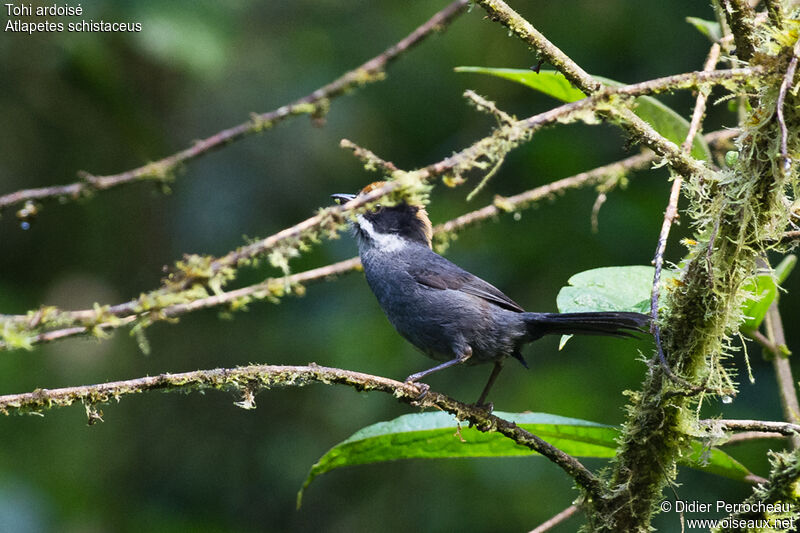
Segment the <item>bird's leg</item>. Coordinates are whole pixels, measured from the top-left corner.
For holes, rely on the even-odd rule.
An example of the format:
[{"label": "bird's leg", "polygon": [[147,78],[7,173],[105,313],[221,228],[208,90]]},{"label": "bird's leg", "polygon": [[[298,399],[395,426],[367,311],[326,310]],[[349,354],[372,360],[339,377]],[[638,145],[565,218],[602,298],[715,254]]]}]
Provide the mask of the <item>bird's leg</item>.
[{"label": "bird's leg", "polygon": [[455,365],[465,363],[472,355],[472,349],[468,345],[465,350],[453,359],[426,370],[408,376],[405,381],[408,383],[416,382],[425,377],[433,373]]},{"label": "bird's leg", "polygon": [[493,407],[491,403],[484,403],[490,390],[503,367],[503,359],[495,361],[493,369],[487,382],[478,400],[475,405],[478,407],[485,408],[491,412]]}]

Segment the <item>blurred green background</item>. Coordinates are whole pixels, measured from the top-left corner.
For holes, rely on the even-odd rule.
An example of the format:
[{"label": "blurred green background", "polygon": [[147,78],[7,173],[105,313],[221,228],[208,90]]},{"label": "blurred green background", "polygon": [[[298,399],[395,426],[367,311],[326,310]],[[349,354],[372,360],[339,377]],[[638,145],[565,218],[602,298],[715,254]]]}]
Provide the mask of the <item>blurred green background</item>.
[{"label": "blurred green background", "polygon": [[[183,531],[526,531],[570,504],[577,494],[566,475],[542,458],[403,462],[343,469],[319,478],[306,494],[303,510],[294,510],[295,494],[311,465],[332,446],[365,425],[414,411],[387,396],[320,385],[261,393],[256,411],[238,409],[231,394],[146,394],[103,407],[105,422],[88,428],[82,406],[32,416],[0,418],[0,532]],[[355,191],[375,178],[337,144],[345,136],[406,169],[433,163],[488,133],[495,122],[467,105],[461,95],[469,87],[521,118],[551,108],[555,102],[509,82],[452,71],[460,65],[527,68],[537,57],[477,8],[390,66],[387,79],[335,100],[322,129],[300,117],[188,164],[167,196],[148,183],[119,188],[79,203],[46,206],[29,231],[21,231],[12,211],[0,218],[0,313],[21,313],[45,303],[73,308],[125,301],[157,286],[163,269],[185,253],[221,254],[243,243],[243,236],[263,237],[303,219],[329,202],[329,193]],[[84,19],[143,23],[138,34],[4,34],[0,38],[0,193],[74,181],[78,169],[101,175],[120,172],[172,153],[200,138],[301,97],[384,50],[444,6],[446,2],[232,2],[143,0],[135,2],[98,1],[84,7]],[[303,364],[312,361],[401,379],[431,364],[392,330],[359,273],[332,283],[313,285],[303,298],[286,298],[279,306],[258,302],[226,321],[214,310],[191,314],[176,324],[158,324],[147,330],[153,353],[144,356],[126,330],[103,342],[75,339],[0,355],[0,394],[250,363]],[[589,227],[595,191],[579,190],[524,212],[519,220],[507,215],[460,234],[447,257],[495,284],[529,310],[554,311],[557,291],[573,273],[602,266],[650,263],[670,185],[662,169],[633,175],[627,189],[614,191],[600,212],[598,234]],[[701,1],[576,1],[571,2],[517,1],[511,4],[589,72],[629,82],[701,68],[709,42],[683,20],[687,16],[712,18],[711,8]],[[510,363],[493,391],[494,406],[505,411],[533,410],[613,424],[623,421],[624,391],[639,387],[652,346],[648,340],[575,339],[560,353],[553,337],[526,349],[530,371]],[[494,194],[510,195],[624,157],[626,140],[615,127],[574,125],[548,129],[511,154],[489,187],[468,205],[464,198],[470,187],[435,189],[429,211],[435,224],[489,203]],[[731,405],[706,404],[703,414],[780,420],[781,414],[771,366],[750,346],[755,385],[748,383],[741,352],[730,361],[740,370],[741,393]],[[697,472],[681,471],[677,493],[681,499],[740,501],[750,492],[747,486]],[[467,401],[474,401],[491,368],[455,368],[428,379],[433,388]],[[346,235],[293,262],[294,272],[352,256],[356,245]],[[797,346],[797,273],[781,301],[790,347]],[[764,443],[729,449],[759,475],[767,475]],[[735,123],[724,103],[710,107],[706,130]],[[680,237],[690,234],[685,223],[673,233],[667,259],[681,259]],[[238,283],[251,283],[277,273],[266,266],[242,272]],[[688,93],[663,98],[687,117],[693,101]],[[677,530],[678,516],[670,513],[655,522],[665,530]],[[575,518],[553,531],[575,531],[581,519]]]}]

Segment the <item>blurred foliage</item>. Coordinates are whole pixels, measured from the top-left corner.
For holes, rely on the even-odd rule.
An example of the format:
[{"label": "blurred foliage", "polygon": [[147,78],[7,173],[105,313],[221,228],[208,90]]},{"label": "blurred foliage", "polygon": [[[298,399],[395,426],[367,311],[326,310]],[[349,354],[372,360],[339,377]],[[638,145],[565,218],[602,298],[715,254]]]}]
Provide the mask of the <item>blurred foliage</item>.
[{"label": "blurred foliage", "polygon": [[[567,476],[546,461],[525,458],[415,461],[343,469],[321,478],[299,512],[294,510],[295,491],[318,456],[362,427],[409,412],[390,397],[317,386],[261,393],[256,411],[240,410],[227,395],[145,395],[104,407],[105,423],[88,428],[82,408],[0,420],[0,529],[16,531],[373,531],[377,522],[383,531],[527,530],[566,507],[576,495]],[[157,285],[164,266],[187,252],[221,254],[242,243],[243,236],[265,236],[306,217],[336,192],[355,191],[374,179],[337,142],[344,136],[407,169],[437,161],[489,131],[493,121],[467,106],[460,95],[470,87],[521,118],[552,107],[552,99],[501,80],[453,73],[458,64],[526,68],[537,63],[535,55],[476,9],[389,67],[388,79],[335,101],[323,129],[299,118],[186,165],[169,196],[145,184],[122,188],[76,204],[47,206],[25,232],[10,213],[0,220],[0,313],[24,312],[43,303],[76,308],[123,301]],[[0,192],[73,181],[78,169],[100,174],[122,171],[182,149],[195,140],[302,96],[385,49],[425,20],[445,2],[173,2],[100,0],[84,7],[84,19],[142,22],[141,34],[10,34],[0,38]],[[7,393],[254,362],[300,364],[311,361],[400,378],[430,365],[390,328],[359,273],[275,305],[257,304],[228,322],[207,310],[147,331],[153,353],[145,357],[125,331],[104,342],[73,340],[0,355],[0,392]],[[572,192],[552,203],[466,231],[447,251],[452,260],[492,282],[530,310],[554,312],[557,291],[572,274],[597,267],[650,262],[669,190],[665,169],[633,174],[627,188],[611,192],[599,215],[599,233],[589,231],[594,191]],[[519,2],[512,5],[589,71],[628,83],[700,68],[709,43],[684,17],[714,18],[710,6],[693,1]],[[532,370],[510,367],[495,386],[493,404],[504,411],[534,410],[610,424],[622,422],[625,390],[639,387],[652,346],[646,341],[575,339],[559,354],[556,339],[542,340],[525,352]],[[438,223],[491,201],[625,156],[625,138],[612,126],[573,125],[546,130],[512,154],[486,190],[466,205],[466,189],[435,188],[429,212]],[[731,417],[781,419],[771,367],[750,350],[756,384],[745,383],[732,405],[708,404],[703,413]],[[686,470],[679,479],[680,499],[738,501],[750,492],[745,485]],[[490,369],[470,366],[435,375],[429,384],[458,398],[474,398]],[[347,238],[322,245],[293,264],[296,271],[354,255],[355,245]],[[759,474],[766,474],[765,444],[745,444],[728,451]],[[800,310],[794,294],[800,276],[792,276],[781,304],[786,324],[796,323]],[[725,104],[709,108],[706,131],[734,121]],[[692,97],[684,92],[662,100],[686,117]],[[678,241],[687,229],[675,230],[666,257],[677,262],[684,252]],[[254,282],[274,273],[266,267],[244,273],[242,282]],[[675,530],[678,517],[663,514],[655,525]],[[577,518],[553,531],[574,531]]]}]

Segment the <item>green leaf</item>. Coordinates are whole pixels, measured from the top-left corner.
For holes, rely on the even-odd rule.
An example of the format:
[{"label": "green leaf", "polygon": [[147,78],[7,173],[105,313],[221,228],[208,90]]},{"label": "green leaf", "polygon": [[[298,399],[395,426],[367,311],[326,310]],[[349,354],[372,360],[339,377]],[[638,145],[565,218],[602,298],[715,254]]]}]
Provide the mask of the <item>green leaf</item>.
[{"label": "green leaf", "polygon": [[[340,467],[414,458],[458,458],[526,456],[539,455],[496,432],[485,433],[458,423],[454,416],[441,412],[429,412],[401,416],[391,421],[378,423],[365,427],[331,449],[313,465],[297,496],[297,506],[301,504],[303,492],[317,476]],[[619,430],[612,426],[545,413],[513,413],[495,412],[498,417],[514,422],[522,428],[540,437],[570,455],[581,457],[609,458],[615,455]],[[698,443],[694,452],[683,462],[689,466],[734,479],[742,480],[751,472],[720,450],[705,450]]]},{"label": "green leaf", "polygon": [[[584,93],[573,87],[559,71],[544,70],[537,73],[529,69],[487,68],[481,67],[456,67],[455,72],[466,72],[491,75],[519,83],[565,102],[572,102],[587,97]],[[655,130],[671,141],[680,146],[686,138],[689,130],[689,122],[673,110],[651,96],[641,96],[636,98],[635,114],[652,125]],[[712,161],[710,150],[702,136],[698,134],[693,141],[692,156],[698,159]],[[595,79],[611,87],[619,87],[625,84],[604,77],[594,76]]]},{"label": "green leaf", "polygon": [[[568,286],[562,287],[557,296],[557,306],[560,312],[615,311],[634,311],[644,313],[649,313],[650,299],[654,269],[650,266],[622,266],[597,268],[576,274],[568,280]],[[751,279],[743,288],[754,295],[743,303],[743,313],[746,318],[741,327],[746,330],[755,330],[760,326],[769,307],[779,294],[778,287],[789,275],[797,262],[796,256],[788,255],[775,267],[774,275],[767,273],[758,275]],[[665,269],[662,273],[662,287],[672,278],[678,277],[676,272]],[[559,350],[565,344],[570,336],[563,336]]]},{"label": "green leaf", "polygon": [[683,465],[688,466],[694,469],[736,480],[746,482],[748,477],[752,475],[750,471],[741,463],[723,451],[717,448],[709,448],[699,441],[692,441],[692,452],[686,457],[679,461]]},{"label": "green leaf", "polygon": [[742,328],[746,330],[755,330],[759,328],[764,319],[769,308],[778,295],[778,287],[788,276],[797,262],[796,256],[788,254],[774,270],[774,276],[770,273],[759,274],[751,279],[742,288],[754,294],[744,302],[742,309],[745,319]]},{"label": "green leaf", "polygon": [[695,17],[686,17],[686,21],[694,26],[699,32],[708,37],[711,42],[717,42],[722,36],[720,24],[718,22],[706,20]]},{"label": "green leaf", "polygon": [[516,82],[565,102],[573,102],[587,97],[583,92],[573,86],[559,71],[543,70],[538,74],[528,69],[495,68],[475,67],[462,66],[454,68],[455,72],[486,74]]},{"label": "green leaf", "polygon": [[[618,267],[604,267],[586,271],[573,275],[568,281],[568,286],[562,287],[557,296],[557,306],[560,312],[617,311],[631,311],[649,313],[650,297],[654,274],[654,268],[649,266],[620,266]],[[674,271],[662,270],[662,284],[677,275]]]},{"label": "green leaf", "polygon": [[[604,267],[586,271],[573,275],[568,281],[568,286],[562,287],[557,296],[557,307],[560,312],[620,311],[633,311],[647,314],[650,310],[650,298],[655,268],[648,266],[621,266],[619,267]],[[663,269],[661,282],[663,287],[667,280],[676,277],[677,273]],[[559,345],[560,351],[572,335],[563,335]]]}]

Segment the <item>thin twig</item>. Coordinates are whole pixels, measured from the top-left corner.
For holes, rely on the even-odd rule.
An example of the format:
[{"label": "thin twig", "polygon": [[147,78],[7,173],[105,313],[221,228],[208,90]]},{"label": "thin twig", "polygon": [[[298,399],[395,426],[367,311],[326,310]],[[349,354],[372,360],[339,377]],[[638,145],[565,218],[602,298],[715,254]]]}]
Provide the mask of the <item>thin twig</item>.
[{"label": "thin twig", "polygon": [[576,459],[513,423],[491,414],[487,410],[457,401],[443,394],[428,390],[424,397],[420,399],[420,388],[415,384],[362,373],[311,364],[307,366],[254,365],[232,368],[221,368],[155,376],[84,386],[55,389],[41,389],[28,393],[0,396],[0,414],[38,412],[55,407],[65,407],[77,402],[90,406],[119,400],[123,396],[156,390],[186,392],[215,389],[245,393],[249,398],[248,404],[253,405],[253,395],[261,390],[282,386],[296,387],[316,382],[346,385],[360,391],[379,391],[391,394],[403,402],[424,408],[435,408],[455,415],[457,419],[467,421],[483,432],[497,432],[546,457],[560,467],[593,497],[602,497],[601,482]]},{"label": "thin twig", "polygon": [[788,154],[788,130],[784,116],[784,104],[787,91],[792,87],[798,61],[798,55],[800,55],[800,40],[795,45],[792,56],[784,77],[780,86],[779,93],[776,103],[776,113],[781,132],[781,138],[780,147],[782,164],[780,169],[785,176],[791,168],[792,161]]},{"label": "thin twig", "polygon": [[740,129],[733,128],[731,129],[721,129],[704,135],[704,138],[707,143],[711,145],[717,145],[716,148],[719,149],[724,146],[728,146],[733,145],[731,141],[741,133]]},{"label": "thin twig", "polygon": [[485,112],[495,116],[499,124],[511,124],[515,122],[515,118],[498,108],[495,103],[479,95],[471,90],[464,91],[464,97],[468,99],[479,111]]},{"label": "thin twig", "polygon": [[758,330],[747,330],[743,332],[749,337],[771,353],[772,356],[780,356],[780,347],[773,342]]},{"label": "thin twig", "polygon": [[[778,304],[778,298],[775,298],[767,311],[765,321],[767,336],[774,348],[772,362],[779,388],[779,393],[785,421],[795,423],[800,423],[800,405],[789,360],[786,356],[786,339]],[[792,438],[792,444],[795,449],[800,449],[800,436],[795,434]]]},{"label": "thin twig", "polygon": [[[654,270],[654,276],[650,300],[651,328],[654,336],[658,358],[661,366],[666,375],[672,380],[687,386],[686,380],[674,374],[666,358],[662,345],[658,311],[660,291],[661,276],[664,262],[664,254],[672,223],[678,217],[678,203],[683,180],[682,175],[675,175],[657,244],[655,256],[653,260]],[[700,130],[706,106],[707,93],[701,90],[698,94],[686,139],[681,146],[681,150],[686,153],[690,152],[696,135]],[[704,66],[704,71],[712,71],[719,60],[720,50],[720,44],[714,43],[711,48]],[[688,384],[691,389],[696,389],[694,385]]]},{"label": "thin twig", "polygon": [[786,439],[787,436],[777,432],[747,431],[741,433],[737,433],[729,437],[725,442],[721,444],[726,446],[738,444],[755,440],[778,439]]},{"label": "thin twig", "polygon": [[785,232],[781,239],[781,243],[791,243],[800,240],[800,231],[788,231],[790,232]]},{"label": "thin twig", "polygon": [[392,162],[384,160],[371,151],[358,145],[347,139],[340,140],[340,147],[351,151],[355,157],[362,161],[365,165],[365,170],[370,170],[381,171],[386,174],[390,175],[399,170]]},{"label": "thin twig", "polygon": [[386,66],[434,32],[442,30],[465,11],[469,0],[456,0],[430,18],[406,37],[377,56],[343,75],[334,81],[291,103],[269,112],[252,115],[251,120],[219,132],[195,143],[190,147],[174,154],[141,167],[117,174],[104,176],[82,175],[83,179],[72,184],[23,190],[0,196],[0,210],[29,201],[41,201],[62,198],[74,199],[99,190],[105,190],[132,182],[150,179],[164,180],[182,164],[243,138],[272,127],[289,117],[302,114],[321,115],[331,99],[344,94],[355,88],[383,79]]},{"label": "thin twig", "polygon": [[510,197],[503,197],[497,196],[492,204],[465,214],[435,227],[434,234],[445,234],[459,230],[502,213],[516,210],[537,201],[552,197],[567,190],[597,183],[611,176],[618,175],[645,168],[655,160],[655,154],[647,152],[624,159],[620,161],[550,183]]},{"label": "thin twig", "polygon": [[570,506],[549,519],[530,531],[530,533],[544,533],[549,530],[568,519],[578,511],[578,506],[574,505],[570,505]]},{"label": "thin twig", "polygon": [[698,421],[699,425],[714,429],[740,431],[776,432],[786,436],[791,436],[800,433],[800,424],[773,421],[724,419],[704,419]]}]

